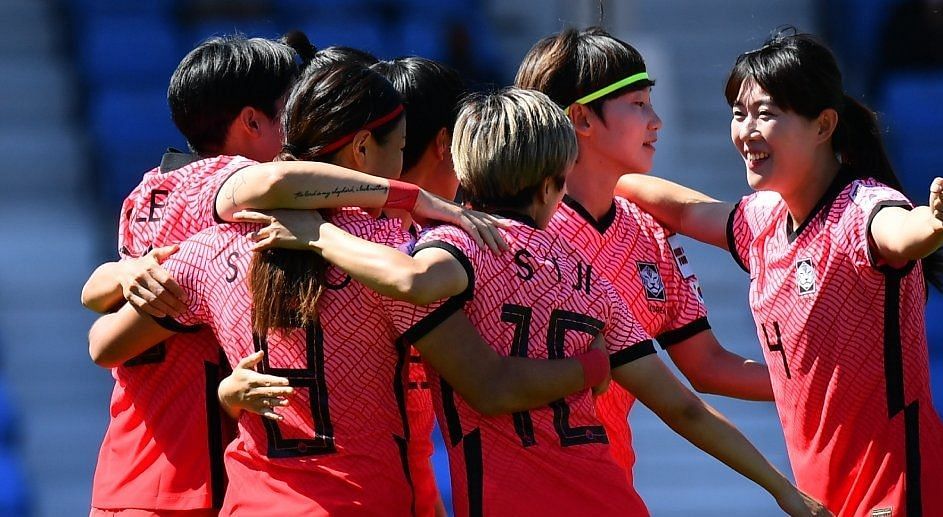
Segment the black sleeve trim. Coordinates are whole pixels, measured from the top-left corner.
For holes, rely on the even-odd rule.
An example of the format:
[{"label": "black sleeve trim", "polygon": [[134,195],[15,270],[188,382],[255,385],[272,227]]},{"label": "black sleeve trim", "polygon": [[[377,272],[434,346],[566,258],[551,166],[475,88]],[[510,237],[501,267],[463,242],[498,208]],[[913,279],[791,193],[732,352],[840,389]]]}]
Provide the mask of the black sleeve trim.
[{"label": "black sleeve trim", "polygon": [[431,248],[438,248],[449,252],[462,266],[466,273],[468,280],[468,285],[464,291],[448,299],[432,312],[414,325],[403,334],[403,338],[409,343],[415,343],[455,313],[463,309],[465,304],[472,299],[474,292],[475,275],[473,266],[464,253],[452,244],[437,240],[424,243],[413,250],[413,255],[424,249]]},{"label": "black sleeve trim", "polygon": [[253,164],[248,164],[231,172],[219,185],[219,189],[214,193],[212,203],[212,212],[214,221],[218,224],[225,224],[229,222],[224,220],[219,216],[217,209],[217,200],[223,186],[226,182],[230,178],[236,173],[241,171],[246,168]]},{"label": "black sleeve trim", "polygon": [[182,324],[173,319],[172,317],[167,316],[162,318],[153,318],[156,323],[168,330],[178,333],[195,333],[201,329],[201,325],[196,325],[190,326]]},{"label": "black sleeve trim", "polygon": [[871,226],[874,218],[883,208],[890,207],[899,207],[911,210],[913,207],[906,202],[893,200],[877,202],[869,215],[866,226],[867,250],[867,254],[870,265],[886,275],[895,275],[904,276],[916,265],[916,261],[910,261],[901,268],[894,268],[887,264],[882,265],[878,265],[876,257],[872,248]]},{"label": "black sleeve trim", "polygon": [[657,353],[652,339],[648,339],[637,343],[609,356],[610,362],[610,369],[614,369],[629,363],[646,356]]},{"label": "black sleeve trim", "polygon": [[701,317],[679,328],[664,332],[654,337],[663,349],[667,349],[668,347],[690,338],[704,331],[712,329],[706,317]]},{"label": "black sleeve trim", "polygon": [[728,250],[739,267],[745,272],[750,273],[749,269],[744,263],[737,251],[734,233],[734,218],[741,202],[742,201],[738,201],[728,215],[726,226],[726,235]]}]

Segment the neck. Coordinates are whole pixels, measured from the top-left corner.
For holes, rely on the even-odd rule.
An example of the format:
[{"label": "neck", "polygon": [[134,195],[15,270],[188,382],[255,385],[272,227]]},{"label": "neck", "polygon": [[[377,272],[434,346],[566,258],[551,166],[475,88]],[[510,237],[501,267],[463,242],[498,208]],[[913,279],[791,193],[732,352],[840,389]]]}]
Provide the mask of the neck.
[{"label": "neck", "polygon": [[608,212],[613,202],[613,193],[618,180],[618,176],[598,171],[605,171],[606,169],[591,167],[590,162],[580,159],[568,175],[566,181],[567,194],[586,209],[588,213],[598,220]]},{"label": "neck", "polygon": [[807,179],[791,191],[780,193],[786,205],[793,224],[794,229],[802,225],[822,198],[837,176],[840,166],[837,160],[829,153],[829,157],[824,157],[816,161],[810,169],[810,172],[803,176]]}]

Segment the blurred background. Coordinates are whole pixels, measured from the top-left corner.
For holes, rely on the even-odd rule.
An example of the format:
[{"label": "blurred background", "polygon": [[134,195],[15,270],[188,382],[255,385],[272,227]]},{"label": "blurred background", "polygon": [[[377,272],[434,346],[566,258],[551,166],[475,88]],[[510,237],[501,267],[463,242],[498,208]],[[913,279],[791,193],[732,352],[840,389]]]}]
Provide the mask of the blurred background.
[{"label": "blurred background", "polygon": [[[254,36],[275,37],[291,29],[305,30],[318,47],[341,43],[370,51],[384,59],[411,53],[441,60],[459,69],[476,88],[510,84],[520,59],[538,38],[566,27],[600,24],[641,50],[657,82],[652,99],[664,121],[654,172],[731,201],[747,192],[742,163],[729,144],[729,112],[721,93],[726,75],[738,53],[758,47],[777,26],[790,24],[825,37],[840,58],[848,91],[879,112],[897,171],[915,202],[926,203],[930,177],[943,173],[943,0],[626,0],[601,2],[584,0],[237,0],[1,0],[0,17],[0,187],[0,365],[0,515],[87,516],[94,463],[107,421],[112,378],[88,359],[86,334],[94,316],[80,307],[79,290],[96,265],[115,258],[115,227],[121,200],[168,146],[186,146],[171,123],[165,93],[170,74],[184,54],[207,36],[238,31]],[[638,460],[636,483],[654,515],[778,515],[774,502],[758,489],[680,439],[640,406],[632,414]],[[747,279],[724,253],[689,241],[688,250],[702,283],[716,333],[727,346],[748,357],[762,359],[747,305]],[[782,435],[773,405],[706,398],[734,421],[773,462],[788,472]],[[937,292],[927,308],[936,404],[943,404],[943,302]]]}]

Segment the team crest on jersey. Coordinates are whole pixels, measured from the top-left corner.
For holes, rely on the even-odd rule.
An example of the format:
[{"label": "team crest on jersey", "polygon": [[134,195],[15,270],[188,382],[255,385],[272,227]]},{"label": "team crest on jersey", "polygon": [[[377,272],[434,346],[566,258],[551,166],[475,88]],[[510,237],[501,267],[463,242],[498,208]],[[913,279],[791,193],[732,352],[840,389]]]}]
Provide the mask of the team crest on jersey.
[{"label": "team crest on jersey", "polygon": [[816,289],[816,282],[815,269],[811,259],[802,259],[796,262],[796,282],[799,296],[815,293]]},{"label": "team crest on jersey", "polygon": [[666,301],[665,288],[656,264],[645,262],[636,262],[642,284],[644,288],[647,300]]}]

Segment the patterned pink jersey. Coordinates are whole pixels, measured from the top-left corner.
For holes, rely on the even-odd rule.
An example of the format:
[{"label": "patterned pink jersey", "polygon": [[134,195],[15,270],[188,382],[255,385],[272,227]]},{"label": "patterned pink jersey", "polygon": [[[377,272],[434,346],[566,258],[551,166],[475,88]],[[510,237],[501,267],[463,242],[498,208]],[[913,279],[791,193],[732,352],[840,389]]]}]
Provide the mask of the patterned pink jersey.
[{"label": "patterned pink jersey", "polygon": [[[267,336],[254,336],[251,324],[251,300],[246,277],[252,260],[251,241],[247,235],[258,227],[247,225],[222,225],[208,229],[183,243],[180,251],[164,264],[190,296],[189,311],[174,322],[178,329],[204,325],[210,327],[232,362],[259,349],[267,352],[259,371],[288,378],[297,391],[290,398],[290,405],[279,411],[286,419],[278,423],[247,412],[239,418],[239,435],[227,450],[225,460],[229,480],[222,515],[408,515],[413,503],[407,460],[407,430],[404,387],[409,348],[399,338],[381,304],[381,297],[333,267],[327,271],[326,288],[319,301],[319,323],[306,329],[269,332]],[[396,220],[377,220],[358,210],[345,209],[333,217],[335,224],[360,237],[397,247],[411,240]]]},{"label": "patterned pink jersey", "polygon": [[[579,251],[592,270],[610,281],[646,331],[657,339],[662,347],[668,347],[710,328],[697,279],[677,238],[636,205],[620,197],[616,197],[609,211],[597,222],[588,211],[573,198],[566,196],[552,219],[548,230],[559,234],[575,249]],[[596,408],[610,438],[612,452],[632,482],[632,470],[635,460],[627,418],[635,397],[621,386],[613,384],[607,392],[596,398]]]},{"label": "patterned pink jersey", "polygon": [[786,205],[776,192],[759,192],[741,199],[728,222],[728,242],[734,258],[751,274],[750,301],[770,375],[792,467],[799,487],[824,503],[836,516],[943,515],[943,426],[932,405],[929,389],[928,356],[924,319],[925,289],[919,262],[897,270],[875,260],[869,241],[871,218],[886,205],[910,205],[900,193],[872,180],[849,180],[843,172],[802,226],[792,231]]},{"label": "patterned pink jersey", "polygon": [[[470,287],[458,297],[425,308],[397,303],[393,310],[394,322],[409,342],[414,342],[454,311],[463,309],[481,334],[501,355],[555,359],[584,353],[599,331],[607,335],[613,366],[619,366],[650,352],[653,345],[606,279],[593,277],[585,262],[557,235],[532,228],[534,222],[525,220],[501,231],[511,249],[499,255],[477,247],[472,239],[456,227],[440,226],[423,235],[416,250],[434,246],[448,251],[466,268]],[[636,515],[645,508],[635,491],[625,483],[624,473],[610,455],[607,435],[595,415],[591,392],[583,391],[539,409],[496,417],[482,416],[453,391],[449,384],[430,371],[430,378],[437,415],[449,449],[454,511],[457,516],[502,515]]]},{"label": "patterned pink jersey", "polygon": [[[110,405],[111,419],[100,451],[93,484],[92,507],[106,509],[134,508],[176,510],[218,507],[225,487],[225,478],[222,467],[223,449],[232,436],[231,424],[221,417],[215,389],[228,366],[220,357],[218,346],[209,330],[174,337],[111,371],[116,381]],[[201,159],[178,153],[168,153],[160,166],[148,172],[124,202],[119,225],[119,253],[122,259],[144,256],[151,248],[174,244],[215,223],[213,205],[216,190],[233,172],[255,162],[239,157],[223,156]]]}]

